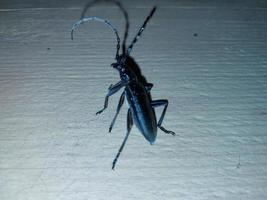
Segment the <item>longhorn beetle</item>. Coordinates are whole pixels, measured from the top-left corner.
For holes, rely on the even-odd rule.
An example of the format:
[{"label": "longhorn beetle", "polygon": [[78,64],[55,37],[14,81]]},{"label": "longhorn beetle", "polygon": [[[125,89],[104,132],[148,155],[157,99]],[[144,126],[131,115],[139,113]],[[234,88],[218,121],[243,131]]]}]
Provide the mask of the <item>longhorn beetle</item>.
[{"label": "longhorn beetle", "polygon": [[[116,62],[110,65],[119,72],[121,80],[117,83],[109,86],[107,95],[105,96],[104,108],[97,112],[96,114],[102,113],[108,106],[108,98],[123,88],[117,108],[116,113],[109,128],[109,132],[111,132],[116,119],[124,102],[125,97],[126,97],[130,108],[128,109],[127,118],[127,130],[126,135],[112,163],[112,169],[114,170],[117,161],[122,151],[130,133],[133,124],[135,124],[139,130],[150,144],[154,144],[157,134],[157,127],[161,129],[164,133],[175,135],[175,133],[164,128],[162,124],[168,105],[168,99],[152,100],[150,91],[153,86],[153,84],[146,81],[145,77],[141,73],[141,71],[138,65],[130,55],[133,46],[137,41],[146,27],[147,23],[152,17],[157,7],[153,7],[146,19],[126,51],[126,38],[127,40],[129,26],[128,15],[121,3],[117,1],[110,1],[117,5],[123,13],[126,21],[124,37],[122,45],[122,53],[119,55],[120,45],[120,38],[117,30],[108,20],[98,17],[84,17],[85,14],[89,7],[100,1],[96,0],[86,5],[82,13],[80,20],[73,25],[71,32],[71,37],[73,40],[73,32],[83,23],[89,21],[97,21],[105,24],[115,33],[117,40]],[[154,107],[164,106],[164,108],[158,122],[157,123]]]}]

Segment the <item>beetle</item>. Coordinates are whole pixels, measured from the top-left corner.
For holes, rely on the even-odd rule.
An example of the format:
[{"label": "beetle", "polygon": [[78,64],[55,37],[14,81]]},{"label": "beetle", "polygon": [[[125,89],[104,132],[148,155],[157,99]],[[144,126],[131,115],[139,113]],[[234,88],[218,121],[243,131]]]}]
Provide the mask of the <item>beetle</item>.
[{"label": "beetle", "polygon": [[[122,106],[125,98],[127,99],[129,106],[127,114],[127,130],[126,135],[112,163],[112,169],[114,170],[118,159],[124,147],[134,123],[144,137],[150,144],[154,144],[157,134],[157,128],[160,128],[164,132],[168,134],[175,135],[175,132],[165,129],[162,124],[168,105],[168,99],[152,100],[150,92],[154,84],[148,82],[141,72],[140,68],[130,54],[134,45],[137,41],[146,27],[147,23],[152,17],[156,10],[156,6],[153,7],[143,24],[126,50],[126,39],[128,35],[129,24],[128,19],[128,14],[122,5],[117,1],[110,1],[117,5],[124,14],[126,20],[126,24],[123,42],[122,45],[122,54],[119,53],[120,47],[120,38],[117,29],[108,20],[98,17],[84,17],[85,13],[89,7],[98,2],[97,0],[86,5],[82,13],[80,20],[73,25],[71,32],[71,37],[73,40],[73,33],[82,23],[89,21],[97,21],[106,24],[115,33],[117,40],[117,49],[115,58],[116,62],[110,65],[119,72],[120,80],[118,83],[109,86],[105,99],[103,109],[99,110],[96,114],[102,113],[108,106],[108,101],[109,97],[116,93],[121,89],[124,88],[119,100],[116,111],[116,113],[109,127],[109,131],[110,133]],[[162,113],[158,121],[156,120],[155,108],[160,106],[164,106]]]}]

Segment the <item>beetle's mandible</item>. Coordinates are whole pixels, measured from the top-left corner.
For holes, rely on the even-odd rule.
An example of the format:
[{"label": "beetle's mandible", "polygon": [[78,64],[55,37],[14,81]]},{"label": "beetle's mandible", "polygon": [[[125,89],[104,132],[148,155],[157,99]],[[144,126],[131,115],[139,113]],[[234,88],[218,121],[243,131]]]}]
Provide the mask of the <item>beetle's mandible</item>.
[{"label": "beetle's mandible", "polygon": [[[130,54],[134,44],[136,43],[144,30],[148,22],[152,17],[156,10],[156,7],[153,7],[143,24],[127,49],[126,48],[126,41],[128,34],[129,25],[128,14],[120,2],[113,0],[107,2],[111,2],[118,6],[123,13],[126,21],[124,36],[122,46],[122,52],[120,55],[120,38],[117,30],[111,23],[111,22],[105,19],[97,17],[84,17],[87,9],[102,0],[96,0],[87,4],[82,12],[80,20],[73,25],[71,32],[72,40],[74,30],[79,27],[83,23],[89,21],[96,21],[104,23],[116,34],[117,42],[116,57],[115,55],[116,62],[110,65],[119,72],[121,81],[113,85],[111,84],[105,97],[104,108],[95,114],[101,114],[108,106],[108,98],[123,88],[123,91],[120,97],[115,116],[114,117],[109,128],[110,133],[126,97],[129,105],[127,116],[127,132],[125,137],[112,164],[112,169],[114,170],[117,161],[122,151],[130,133],[130,131],[134,123],[145,138],[150,144],[154,144],[157,134],[157,128],[160,128],[164,133],[175,135],[175,133],[164,128],[162,124],[168,105],[168,99],[152,100],[150,92],[153,84],[146,81],[145,77],[141,74],[141,70]],[[164,106],[162,113],[158,121],[157,122],[154,107]]]}]

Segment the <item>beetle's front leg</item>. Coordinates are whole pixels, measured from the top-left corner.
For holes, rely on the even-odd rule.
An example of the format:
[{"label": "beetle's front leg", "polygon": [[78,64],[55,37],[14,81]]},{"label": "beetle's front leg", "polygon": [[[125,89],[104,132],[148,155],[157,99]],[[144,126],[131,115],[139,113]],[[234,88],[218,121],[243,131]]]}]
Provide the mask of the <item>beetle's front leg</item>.
[{"label": "beetle's front leg", "polygon": [[161,125],[163,121],[168,105],[168,101],[167,99],[164,99],[160,100],[155,100],[151,102],[152,107],[164,106],[164,108],[160,118],[157,125],[162,131],[168,134],[176,135],[175,134],[175,132],[167,130],[162,126]]},{"label": "beetle's front leg", "polygon": [[96,113],[97,114],[99,114],[103,112],[108,106],[108,99],[109,97],[117,92],[129,82],[121,81],[120,81],[114,85],[111,84],[108,89],[108,93],[105,98],[104,106],[105,107]]}]

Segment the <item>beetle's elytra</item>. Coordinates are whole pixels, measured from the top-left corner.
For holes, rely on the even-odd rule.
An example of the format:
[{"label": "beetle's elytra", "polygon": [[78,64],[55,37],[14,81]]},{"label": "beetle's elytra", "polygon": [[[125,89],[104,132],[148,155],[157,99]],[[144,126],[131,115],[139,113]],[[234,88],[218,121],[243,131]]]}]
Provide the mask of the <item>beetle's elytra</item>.
[{"label": "beetle's elytra", "polygon": [[[146,78],[142,75],[139,67],[135,60],[130,56],[133,46],[137,41],[146,27],[147,23],[152,17],[156,10],[156,6],[152,9],[141,27],[129,46],[126,49],[126,41],[128,34],[129,25],[128,14],[120,2],[116,1],[107,1],[113,3],[118,6],[123,13],[126,21],[123,41],[121,46],[120,43],[120,38],[117,29],[108,20],[98,17],[85,17],[86,11],[92,6],[101,0],[96,0],[87,4],[82,12],[80,20],[73,25],[71,32],[72,40],[74,30],[79,27],[83,23],[89,21],[96,21],[104,23],[115,33],[117,40],[117,46],[115,58],[116,62],[111,64],[114,69],[118,70],[120,77],[120,81],[115,84],[111,84],[105,97],[104,108],[97,112],[96,114],[102,113],[108,106],[108,98],[123,88],[117,108],[116,113],[109,128],[110,133],[126,97],[129,105],[127,116],[127,131],[124,139],[112,164],[112,169],[114,169],[117,161],[129,136],[133,124],[137,125],[136,126],[145,138],[150,144],[154,144],[157,134],[157,128],[160,128],[164,133],[175,135],[175,133],[164,128],[162,124],[168,105],[168,99],[152,100],[150,92],[153,84],[146,81]],[[164,106],[163,111],[158,121],[157,122],[154,107]],[[122,45],[122,51],[120,55],[120,48]]]}]

